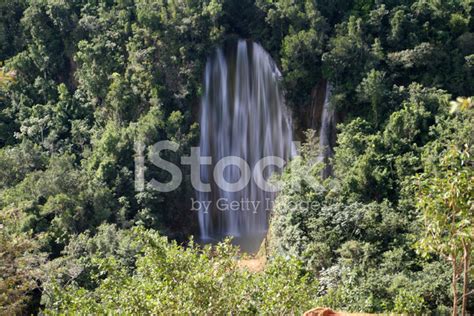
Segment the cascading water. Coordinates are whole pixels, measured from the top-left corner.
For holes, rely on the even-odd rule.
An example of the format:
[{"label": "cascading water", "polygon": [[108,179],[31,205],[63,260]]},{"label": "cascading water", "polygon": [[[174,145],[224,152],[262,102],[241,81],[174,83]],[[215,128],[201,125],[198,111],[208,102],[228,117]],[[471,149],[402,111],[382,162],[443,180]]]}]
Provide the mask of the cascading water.
[{"label": "cascading water", "polygon": [[331,96],[332,88],[331,84],[328,81],[326,84],[325,94],[322,112],[321,117],[321,124],[319,134],[319,144],[321,152],[319,156],[320,161],[325,163],[324,169],[322,171],[322,177],[327,178],[331,174],[332,170],[331,166],[329,163],[329,158],[331,158],[333,154],[332,146],[332,142],[334,127],[334,120],[335,112],[333,108],[330,104],[330,100]]},{"label": "cascading water", "polygon": [[[200,122],[201,132],[200,144],[201,156],[212,156],[212,165],[201,165],[201,182],[211,184],[211,192],[197,192],[197,197],[201,204],[208,203],[209,209],[200,208],[199,213],[199,223],[202,240],[219,240],[226,236],[234,236],[237,243],[244,249],[253,249],[260,244],[268,229],[268,215],[275,193],[267,192],[258,187],[252,177],[248,185],[238,192],[230,192],[218,187],[213,179],[213,173],[216,163],[224,157],[238,156],[248,163],[252,175],[256,164],[262,157],[277,156],[287,161],[296,153],[292,140],[292,132],[290,120],[279,85],[281,75],[270,55],[258,44],[243,40],[224,49],[218,48],[214,55],[210,57],[206,65]],[[224,180],[234,183],[242,176],[237,166],[229,166],[223,170]],[[278,167],[269,166],[263,170],[263,178],[267,179]],[[221,201],[226,205],[239,202],[238,209],[223,209]]]}]

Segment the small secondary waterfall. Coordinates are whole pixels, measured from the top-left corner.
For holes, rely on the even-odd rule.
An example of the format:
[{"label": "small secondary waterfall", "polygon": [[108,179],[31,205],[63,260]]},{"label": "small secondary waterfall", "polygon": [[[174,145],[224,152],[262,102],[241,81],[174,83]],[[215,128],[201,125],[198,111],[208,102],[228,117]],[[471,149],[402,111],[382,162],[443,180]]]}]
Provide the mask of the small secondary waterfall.
[{"label": "small secondary waterfall", "polygon": [[320,161],[324,162],[325,166],[322,172],[322,177],[326,178],[332,173],[332,169],[329,163],[329,158],[331,158],[333,154],[332,146],[333,142],[332,140],[334,132],[334,128],[335,120],[334,121],[335,113],[334,108],[330,105],[330,101],[332,89],[331,83],[327,82],[326,83],[325,95],[321,117],[321,124],[319,134],[319,143],[321,152],[319,157]]},{"label": "small secondary waterfall", "polygon": [[[243,248],[254,248],[260,244],[268,229],[268,219],[275,193],[267,192],[257,186],[251,175],[249,183],[241,191],[230,192],[218,186],[215,182],[213,173],[217,162],[227,156],[238,156],[248,163],[252,176],[256,162],[264,157],[277,156],[286,161],[296,153],[292,140],[292,131],[290,119],[279,85],[281,75],[270,55],[257,43],[241,40],[224,48],[218,48],[208,60],[205,71],[203,96],[201,106],[200,129],[201,127],[200,144],[201,156],[212,156],[212,165],[201,165],[201,182],[211,184],[211,192],[196,191],[200,205],[208,204],[209,208],[201,207],[198,212],[201,240],[219,240],[226,236],[234,236],[236,241]],[[226,181],[234,184],[242,175],[238,167],[231,165],[223,169],[223,176]],[[280,169],[274,166],[269,166],[262,170],[264,178],[268,179],[272,173]],[[236,207],[228,209],[232,202]]]}]

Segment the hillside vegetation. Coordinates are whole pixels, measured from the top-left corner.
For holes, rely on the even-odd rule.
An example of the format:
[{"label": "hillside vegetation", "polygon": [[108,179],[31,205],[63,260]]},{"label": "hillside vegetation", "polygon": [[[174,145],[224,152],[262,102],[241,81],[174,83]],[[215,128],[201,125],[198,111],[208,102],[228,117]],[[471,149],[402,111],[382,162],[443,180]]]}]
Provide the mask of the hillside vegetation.
[{"label": "hillside vegetation", "polygon": [[[473,282],[474,173],[473,150],[474,130],[474,3],[470,0],[336,0],[332,1],[248,0],[106,0],[102,1],[0,0],[0,284],[0,314],[106,314],[297,314],[319,305],[347,311],[412,313],[474,313]],[[183,184],[173,192],[161,193],[147,186],[143,191],[135,191],[135,163],[138,142],[145,145],[143,156],[147,158],[155,141],[168,139],[180,144],[179,150],[164,157],[177,164],[199,141],[198,117],[204,67],[208,56],[219,44],[239,38],[251,39],[266,48],[281,69],[286,101],[292,112],[296,134],[305,135],[300,153],[278,178],[282,184],[269,225],[267,263],[262,272],[252,272],[237,266],[238,251],[227,242],[202,248],[191,240],[198,234],[196,214],[190,211],[189,199],[194,196],[188,169],[184,171]],[[307,122],[315,87],[326,79],[334,85],[331,102],[340,119],[334,151],[332,176],[321,180],[317,134]],[[146,161],[146,178],[166,179],[167,173]]]}]

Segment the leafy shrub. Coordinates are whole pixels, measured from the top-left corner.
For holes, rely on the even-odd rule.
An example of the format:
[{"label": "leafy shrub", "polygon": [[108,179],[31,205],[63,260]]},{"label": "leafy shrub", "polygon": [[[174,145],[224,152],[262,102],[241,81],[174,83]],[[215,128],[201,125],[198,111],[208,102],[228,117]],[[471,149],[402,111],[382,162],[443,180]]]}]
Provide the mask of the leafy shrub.
[{"label": "leafy shrub", "polygon": [[[109,234],[119,236],[134,245],[126,257],[120,254],[124,248],[114,242],[106,248],[92,250],[88,255],[84,253],[78,257],[79,270],[84,267],[95,268],[85,270],[67,280],[58,279],[60,269],[64,269],[71,262],[62,259],[51,274],[53,278],[46,285],[45,314],[66,313],[92,314],[101,313],[150,314],[209,314],[218,315],[233,312],[256,314],[263,311],[272,314],[296,314],[312,307],[317,294],[317,282],[305,273],[300,262],[295,259],[274,258],[261,273],[253,273],[237,266],[238,249],[231,245],[229,240],[214,246],[198,247],[192,240],[185,248],[150,230],[137,228],[127,231],[118,231],[110,227],[102,227],[98,236],[90,238],[81,237],[83,245],[96,245]],[[90,274],[90,280],[96,284],[87,286],[78,277],[81,273]],[[125,258],[137,250],[134,263],[124,261]]]}]

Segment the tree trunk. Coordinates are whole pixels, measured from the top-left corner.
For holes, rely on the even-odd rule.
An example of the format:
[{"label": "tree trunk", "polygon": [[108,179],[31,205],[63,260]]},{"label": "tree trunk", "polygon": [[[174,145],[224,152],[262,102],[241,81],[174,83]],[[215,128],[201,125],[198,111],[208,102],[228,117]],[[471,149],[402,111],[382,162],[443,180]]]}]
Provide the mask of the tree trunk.
[{"label": "tree trunk", "polygon": [[457,316],[458,312],[458,306],[457,287],[457,280],[458,276],[457,267],[457,261],[455,256],[453,256],[452,259],[452,264],[453,270],[452,277],[452,281],[453,301],[453,305],[452,314],[453,316]]},{"label": "tree trunk", "polygon": [[466,312],[468,297],[469,274],[469,268],[470,250],[468,245],[463,241],[463,286],[462,307],[462,315],[465,316]]}]

